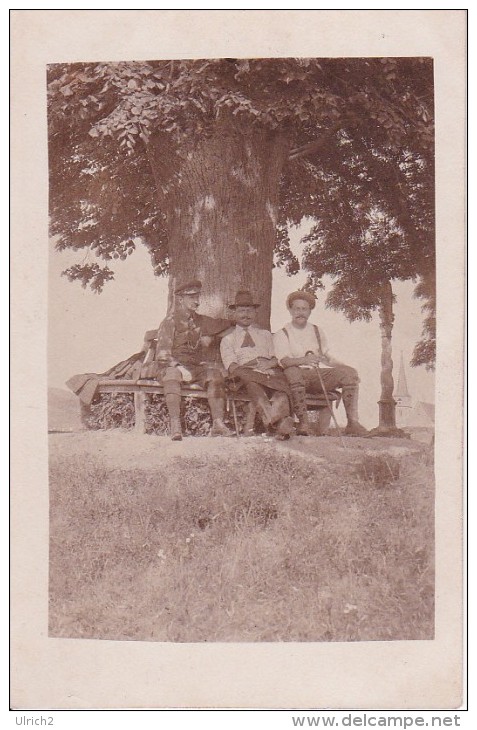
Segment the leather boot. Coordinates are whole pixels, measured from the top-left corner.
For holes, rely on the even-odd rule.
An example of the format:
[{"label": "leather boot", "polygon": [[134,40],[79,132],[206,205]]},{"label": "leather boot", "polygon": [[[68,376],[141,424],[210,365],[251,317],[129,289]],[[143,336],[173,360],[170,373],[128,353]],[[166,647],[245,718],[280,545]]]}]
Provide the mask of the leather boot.
[{"label": "leather boot", "polygon": [[170,420],[170,429],[171,439],[174,441],[178,441],[182,440],[182,430],[180,418],[180,412],[181,396],[174,393],[165,394],[165,398]]},{"label": "leather boot", "polygon": [[348,421],[347,425],[344,432],[346,435],[357,436],[365,436],[368,434],[368,430],[359,423],[358,412],[359,387],[357,384],[350,386],[344,386],[342,390],[342,398]]},{"label": "leather boot", "polygon": [[290,439],[290,435],[294,432],[294,419],[290,416],[286,417],[281,419],[276,426],[275,431],[275,438],[278,440],[286,440]]},{"label": "leather boot", "polygon": [[265,427],[270,427],[272,420],[272,410],[271,405],[266,395],[261,395],[256,398],[256,406],[259,413],[261,419]]},{"label": "leather boot", "polygon": [[290,406],[288,396],[283,392],[275,392],[271,399],[271,414],[270,425],[274,432],[275,438],[278,440],[288,440],[291,434],[294,430],[294,419],[290,415]]},{"label": "leather boot", "polygon": [[[265,427],[267,427],[271,424],[272,412],[272,406],[262,386],[253,382],[247,382],[246,387],[247,393],[250,398],[254,408],[255,412],[257,412]],[[248,423],[248,428],[253,428],[255,416]]]},{"label": "leather boot", "polygon": [[310,436],[310,427],[307,410],[305,385],[298,383],[291,383],[290,386],[292,403],[294,412],[298,419],[298,424],[296,428],[296,435],[306,436]]},{"label": "leather boot", "polygon": [[271,398],[270,425],[273,425],[290,416],[290,409],[288,397],[285,392],[276,391]]},{"label": "leather boot", "polygon": [[242,433],[243,436],[250,437],[255,435],[254,424],[255,424],[256,410],[257,410],[255,404],[251,401],[250,401],[246,410],[246,414],[244,426]]},{"label": "leather boot", "polygon": [[209,405],[212,418],[212,423],[211,436],[223,436],[228,437],[233,436],[233,432],[226,426],[223,419],[225,410],[225,398],[221,395],[217,395],[217,388],[214,384],[210,384],[207,391]]}]

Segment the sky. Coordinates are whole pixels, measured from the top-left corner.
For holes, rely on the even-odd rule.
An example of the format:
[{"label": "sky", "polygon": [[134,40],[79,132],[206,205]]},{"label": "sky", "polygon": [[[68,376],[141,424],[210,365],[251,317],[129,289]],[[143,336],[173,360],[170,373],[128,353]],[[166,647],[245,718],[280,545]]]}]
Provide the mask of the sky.
[{"label": "sky", "polygon": [[[99,295],[81,287],[80,282],[70,282],[61,273],[68,265],[81,261],[82,255],[73,251],[57,252],[50,241],[49,283],[48,378],[50,387],[65,388],[65,382],[74,374],[90,372],[101,373],[141,349],[145,332],[158,326],[165,315],[167,303],[167,279],[154,276],[147,251],[142,245],[124,262],[114,262],[115,280],[107,283]],[[325,331],[332,354],[343,362],[356,368],[360,376],[360,421],[368,428],[378,425],[378,402],[381,390],[380,379],[381,338],[377,313],[370,322],[349,323],[343,314],[324,308],[326,290],[318,295],[317,305],[310,319]],[[396,296],[393,344],[394,379],[397,384],[401,350],[404,358],[409,391],[414,400],[434,403],[434,376],[423,367],[411,368],[410,363],[414,346],[421,334],[422,324],[421,301],[413,298],[414,283],[397,281],[393,286]],[[282,269],[275,269],[273,275],[271,329],[275,332],[289,320],[285,299],[290,292],[302,286],[306,277],[302,271],[290,278]],[[301,231],[294,230],[291,235],[293,251],[299,255]],[[344,411],[341,405],[337,412],[339,424],[345,423]]]}]

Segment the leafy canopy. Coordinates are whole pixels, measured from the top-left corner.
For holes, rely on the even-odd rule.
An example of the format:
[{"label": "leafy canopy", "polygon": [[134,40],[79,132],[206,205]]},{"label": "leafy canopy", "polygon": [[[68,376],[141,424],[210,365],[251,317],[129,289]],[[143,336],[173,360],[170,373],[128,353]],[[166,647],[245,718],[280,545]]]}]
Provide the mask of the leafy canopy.
[{"label": "leafy canopy", "polygon": [[320,286],[323,275],[330,274],[336,281],[327,303],[344,310],[350,318],[367,317],[378,304],[379,288],[385,280],[416,278],[429,283],[417,291],[433,314],[432,275],[434,268],[433,63],[425,58],[287,59],[223,59],[105,63],[55,64],[48,69],[48,95],[51,233],[56,237],[58,249],[70,248],[86,252],[85,260],[69,269],[67,275],[100,292],[113,270],[89,259],[89,251],[105,261],[126,258],[140,241],[148,248],[156,274],[168,272],[167,217],[167,180],[149,150],[155,135],[167,135],[171,147],[180,156],[190,154],[198,140],[212,133],[218,122],[229,124],[246,138],[255,128],[282,135],[289,148],[289,160],[283,171],[275,259],[292,273],[299,265],[289,247],[288,227],[308,217],[316,222],[305,247],[303,264],[310,271],[310,286]]}]

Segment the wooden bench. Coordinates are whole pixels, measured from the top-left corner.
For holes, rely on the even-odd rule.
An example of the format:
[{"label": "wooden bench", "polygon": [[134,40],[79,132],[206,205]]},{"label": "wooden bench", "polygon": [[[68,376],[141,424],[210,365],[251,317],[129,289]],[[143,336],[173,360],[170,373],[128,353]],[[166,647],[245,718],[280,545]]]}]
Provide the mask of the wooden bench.
[{"label": "wooden bench", "polygon": [[[101,377],[97,386],[95,399],[98,395],[107,394],[132,394],[134,398],[135,424],[135,432],[144,433],[146,422],[146,404],[148,395],[164,395],[163,386],[156,380],[146,377],[148,365],[152,363],[154,359],[157,341],[157,329],[146,331],[142,350],[145,354],[141,365],[142,377],[135,379]],[[248,403],[244,427],[248,430],[253,430],[256,414],[256,410],[244,390],[228,388],[226,392],[226,404],[228,410],[232,409],[236,426],[235,407],[236,402],[243,402]],[[307,405],[309,410],[316,412],[316,421],[321,431],[326,430],[330,424],[331,414],[324,395],[307,396]],[[182,396],[203,399],[207,398],[205,391],[197,384],[188,385],[183,383],[181,389]],[[80,401],[81,416],[82,424],[88,428],[88,420],[91,414],[91,406]],[[339,394],[335,391],[331,391],[328,395],[330,403],[339,399]]]},{"label": "wooden bench", "polygon": [[[148,395],[164,395],[163,386],[156,381],[147,379],[105,379],[99,380],[96,392],[96,396],[104,394],[132,394],[134,398],[135,424],[134,428],[137,433],[145,433],[145,416],[147,399]],[[331,414],[324,395],[307,396],[307,405],[309,410],[317,413],[316,421],[319,426],[320,430],[326,430],[330,424]],[[227,410],[232,408],[233,413],[236,402],[244,402],[249,404],[247,408],[245,429],[253,429],[256,413],[255,408],[244,391],[227,390],[226,395]],[[182,396],[203,399],[207,398],[206,392],[196,384],[187,385],[182,383]],[[81,417],[82,423],[87,427],[89,418],[91,414],[91,405],[86,405],[80,401]],[[338,394],[334,391],[327,394],[331,404],[338,399]]]}]

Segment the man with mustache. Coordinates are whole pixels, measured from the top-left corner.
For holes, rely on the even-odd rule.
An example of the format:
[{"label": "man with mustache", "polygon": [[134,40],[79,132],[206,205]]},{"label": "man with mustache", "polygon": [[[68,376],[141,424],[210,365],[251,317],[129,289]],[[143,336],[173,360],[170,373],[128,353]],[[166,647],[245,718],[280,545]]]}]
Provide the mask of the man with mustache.
[{"label": "man with mustache", "polygon": [[[228,306],[234,312],[235,328],[224,336],[220,344],[220,349],[223,363],[229,374],[240,379],[244,385],[248,395],[258,411],[265,426],[279,439],[289,438],[294,426],[293,420],[290,416],[290,409],[288,395],[289,387],[275,356],[272,335],[268,330],[258,327],[255,323],[257,309],[260,305],[255,301],[249,291],[238,291],[234,302]],[[250,428],[244,435],[253,436],[253,428]]]},{"label": "man with mustache", "polygon": [[304,291],[294,291],[287,297],[287,306],[292,320],[274,335],[274,346],[276,355],[290,385],[293,406],[298,420],[297,435],[309,436],[310,430],[306,402],[306,393],[315,394],[323,393],[323,384],[326,392],[340,388],[348,422],[345,431],[346,435],[363,436],[369,432],[358,422],[358,401],[359,377],[356,370],[336,360],[330,353],[324,332],[316,325],[308,321],[316,302],[314,295]]},{"label": "man with mustache", "polygon": [[223,319],[215,319],[196,313],[199,306],[202,286],[200,281],[195,280],[179,285],[175,290],[175,306],[158,328],[156,350],[154,360],[155,376],[163,382],[165,399],[170,419],[171,440],[179,441],[183,438],[180,418],[181,382],[191,383],[196,382],[206,391],[212,418],[211,436],[232,436],[231,432],[224,423],[225,397],[225,382],[220,364],[210,357],[210,346],[216,336],[230,328],[230,321]]}]

